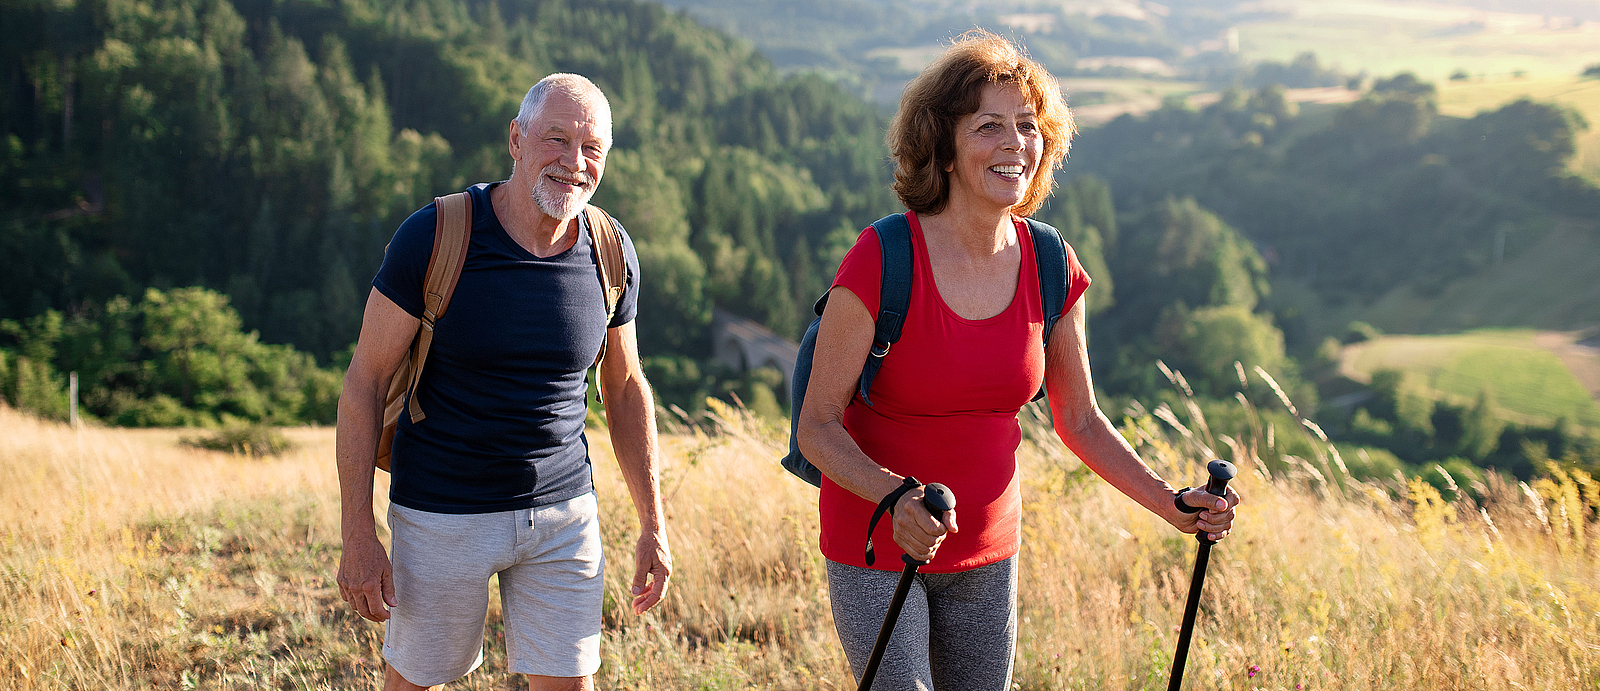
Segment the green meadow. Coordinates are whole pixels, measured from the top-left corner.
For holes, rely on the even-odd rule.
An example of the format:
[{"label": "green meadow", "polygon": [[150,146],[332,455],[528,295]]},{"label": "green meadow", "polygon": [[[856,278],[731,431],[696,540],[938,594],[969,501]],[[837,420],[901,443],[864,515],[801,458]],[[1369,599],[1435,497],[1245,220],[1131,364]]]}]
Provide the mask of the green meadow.
[{"label": "green meadow", "polygon": [[1387,336],[1345,348],[1340,369],[1350,377],[1363,381],[1382,368],[1403,371],[1407,385],[1428,398],[1470,404],[1482,390],[1488,390],[1505,416],[1526,423],[1550,424],[1561,418],[1591,429],[1600,428],[1600,407],[1555,353],[1535,342],[1539,332],[1528,330],[1484,330],[1455,335],[1423,336]]}]

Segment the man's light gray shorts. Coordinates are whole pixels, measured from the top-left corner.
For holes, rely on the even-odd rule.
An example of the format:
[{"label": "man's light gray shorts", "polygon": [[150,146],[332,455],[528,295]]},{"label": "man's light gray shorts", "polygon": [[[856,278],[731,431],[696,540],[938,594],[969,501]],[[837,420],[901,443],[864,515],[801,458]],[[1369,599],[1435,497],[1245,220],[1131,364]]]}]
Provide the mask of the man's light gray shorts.
[{"label": "man's light gray shorts", "polygon": [[590,676],[598,669],[604,582],[602,547],[595,494],[591,493],[561,503],[515,511],[481,514],[440,514],[391,505],[388,518],[392,539],[392,560],[397,602],[386,625],[383,658],[410,683],[425,686],[444,684],[467,674],[481,665],[483,635],[489,599],[489,578],[498,573],[504,617],[509,672],[560,677]]}]

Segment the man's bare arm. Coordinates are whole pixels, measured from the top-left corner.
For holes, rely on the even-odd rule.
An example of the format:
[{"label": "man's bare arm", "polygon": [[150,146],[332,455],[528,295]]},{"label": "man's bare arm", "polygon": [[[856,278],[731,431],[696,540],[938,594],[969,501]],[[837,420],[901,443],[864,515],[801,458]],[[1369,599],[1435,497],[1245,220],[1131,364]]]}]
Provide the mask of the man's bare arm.
[{"label": "man's bare arm", "polygon": [[389,618],[388,608],[396,605],[390,560],[378,539],[373,511],[374,459],[382,426],[384,401],[390,381],[405,356],[420,322],[374,288],[369,294],[359,339],[346,375],[339,404],[336,437],[336,454],[341,496],[341,562],[337,578],[342,598],[351,603],[362,617],[378,622]]},{"label": "man's bare arm", "polygon": [[639,519],[641,533],[636,549],[636,571],[632,584],[634,613],[641,614],[653,607],[664,595],[672,569],[672,561],[665,530],[665,520],[659,485],[659,449],[654,413],[654,400],[639,359],[635,324],[631,322],[607,331],[607,355],[597,373],[605,405],[606,418],[614,451]]}]

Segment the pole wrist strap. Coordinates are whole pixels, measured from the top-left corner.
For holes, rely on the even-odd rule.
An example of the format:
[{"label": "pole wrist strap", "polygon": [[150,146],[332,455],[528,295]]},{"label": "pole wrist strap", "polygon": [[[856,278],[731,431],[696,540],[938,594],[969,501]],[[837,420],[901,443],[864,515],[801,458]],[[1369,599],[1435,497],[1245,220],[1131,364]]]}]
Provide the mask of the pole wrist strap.
[{"label": "pole wrist strap", "polygon": [[872,536],[876,526],[886,511],[893,517],[895,505],[905,493],[923,485],[915,477],[907,476],[903,480],[900,486],[888,494],[879,502],[869,522],[865,555],[865,562],[869,567],[875,563],[875,557]]},{"label": "pole wrist strap", "polygon": [[1195,488],[1191,487],[1186,487],[1175,492],[1173,500],[1176,508],[1180,511],[1186,514],[1191,514],[1198,513],[1206,509],[1203,507],[1196,507],[1186,504],[1182,499],[1183,495]]}]

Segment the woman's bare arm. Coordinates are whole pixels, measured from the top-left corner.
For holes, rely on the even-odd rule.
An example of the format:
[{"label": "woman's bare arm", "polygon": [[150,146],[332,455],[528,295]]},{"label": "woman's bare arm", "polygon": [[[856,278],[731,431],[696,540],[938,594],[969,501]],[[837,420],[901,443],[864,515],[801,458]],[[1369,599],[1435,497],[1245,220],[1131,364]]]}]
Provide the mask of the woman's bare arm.
[{"label": "woman's bare arm", "polygon": [[1056,432],[1066,446],[1097,474],[1138,503],[1184,532],[1192,533],[1205,529],[1213,540],[1221,539],[1231,528],[1238,496],[1230,487],[1226,502],[1199,489],[1184,495],[1186,505],[1208,508],[1194,515],[1177,511],[1172,499],[1175,489],[1146,465],[1098,407],[1091,379],[1087,349],[1085,303],[1080,300],[1066,315],[1068,323],[1059,325],[1052,333],[1046,352],[1046,381]]},{"label": "woman's bare arm", "polygon": [[[818,334],[810,378],[798,426],[798,443],[802,453],[834,483],[875,504],[902,484],[903,479],[864,454],[843,426],[844,410],[853,397],[875,333],[874,319],[860,298],[848,289],[837,286],[831,290]],[[909,491],[897,503],[895,514],[895,540],[908,554],[925,561],[931,558],[947,529],[921,506],[921,489]],[[957,530],[954,510],[945,515],[949,531]]]}]

